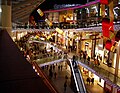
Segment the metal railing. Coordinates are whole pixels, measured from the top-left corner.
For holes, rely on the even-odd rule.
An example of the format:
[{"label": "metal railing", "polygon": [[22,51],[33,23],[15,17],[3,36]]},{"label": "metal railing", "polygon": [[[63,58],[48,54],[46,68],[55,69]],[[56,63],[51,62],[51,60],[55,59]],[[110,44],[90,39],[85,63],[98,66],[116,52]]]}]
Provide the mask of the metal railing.
[{"label": "metal railing", "polygon": [[42,79],[43,81],[49,89],[51,93],[59,93],[57,89],[55,87],[50,81],[46,75],[45,76],[45,72],[44,74],[41,68],[40,68],[36,62],[32,62],[32,64],[34,68],[37,73]]},{"label": "metal railing", "polygon": [[[100,17],[89,17],[85,19],[77,20],[78,21],[74,24],[75,23],[71,24],[66,22],[57,23],[53,23],[53,27],[52,25],[51,27],[44,22],[38,24],[40,25],[35,27],[37,28],[35,29],[49,29],[47,28],[52,29],[53,29],[57,27],[61,29],[70,29],[77,28],[75,29],[80,28],[96,27],[101,26],[102,20],[102,18]],[[31,29],[34,29],[34,26],[29,26],[29,27],[25,25],[20,25],[12,28],[15,29],[19,29],[17,28],[22,29],[29,29],[27,28]],[[114,22],[114,24],[119,24],[120,22],[119,18],[117,21],[117,18]]]},{"label": "metal railing", "polygon": [[[85,63],[82,58],[81,60],[79,59],[77,60],[83,64],[85,64],[84,68],[86,66],[91,69],[92,72],[93,70],[93,73],[96,73],[109,80],[114,84],[118,85],[119,87],[120,85],[120,77],[115,75],[115,74],[110,71],[109,71],[104,68],[103,68],[100,66],[92,62],[87,61],[86,59]],[[81,64],[80,63],[80,65],[81,65]]]}]

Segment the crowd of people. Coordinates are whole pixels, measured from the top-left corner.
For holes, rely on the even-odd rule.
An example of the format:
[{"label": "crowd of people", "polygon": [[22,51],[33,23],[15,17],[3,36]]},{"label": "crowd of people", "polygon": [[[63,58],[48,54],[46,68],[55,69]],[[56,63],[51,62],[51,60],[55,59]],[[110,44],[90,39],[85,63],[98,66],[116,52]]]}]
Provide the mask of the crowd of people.
[{"label": "crowd of people", "polygon": [[88,77],[86,80],[88,85],[89,84],[90,86],[90,83],[94,84],[94,78],[92,78]]},{"label": "crowd of people", "polygon": [[[50,80],[56,80],[61,77],[60,75],[62,74],[59,74],[63,72],[63,69],[66,69],[66,67],[64,63],[54,63],[56,64],[47,65],[42,67],[43,71],[47,74]],[[64,76],[64,80],[63,83],[64,81],[63,85],[63,89],[64,93],[67,91],[68,84],[68,80],[69,78],[67,74]],[[62,82],[62,81],[61,80],[61,82]]]}]

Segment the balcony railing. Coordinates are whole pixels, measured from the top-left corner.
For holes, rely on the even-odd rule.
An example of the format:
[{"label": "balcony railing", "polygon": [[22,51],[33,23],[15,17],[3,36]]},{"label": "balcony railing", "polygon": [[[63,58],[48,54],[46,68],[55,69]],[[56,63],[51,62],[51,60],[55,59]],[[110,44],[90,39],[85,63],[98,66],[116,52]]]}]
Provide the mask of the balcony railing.
[{"label": "balcony railing", "polygon": [[[81,19],[83,20],[78,20],[74,23],[71,23],[71,24],[67,22],[55,23],[54,22],[52,27],[51,25],[51,27],[44,22],[38,23],[38,25],[36,26],[29,26],[23,25],[13,26],[13,29],[19,29],[17,28],[22,29],[29,29],[27,28],[31,29],[35,29],[33,28],[40,29],[53,29],[57,27],[61,29],[73,29],[82,28],[97,27],[101,26],[102,18],[100,17],[89,17],[91,18]],[[120,23],[120,20],[115,19],[114,22],[115,25]]]}]

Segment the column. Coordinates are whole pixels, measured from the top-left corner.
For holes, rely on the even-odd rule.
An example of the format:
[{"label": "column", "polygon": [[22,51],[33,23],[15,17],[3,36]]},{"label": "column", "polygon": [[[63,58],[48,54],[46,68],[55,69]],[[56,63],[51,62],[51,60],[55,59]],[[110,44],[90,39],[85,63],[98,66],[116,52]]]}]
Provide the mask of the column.
[{"label": "column", "polygon": [[77,42],[76,53],[77,55],[79,52],[79,37],[77,37]]},{"label": "column", "polygon": [[80,40],[79,44],[80,50],[79,49],[80,55],[80,60],[81,58],[81,53],[82,43],[81,45],[82,41],[82,32],[80,32]]},{"label": "column", "polygon": [[67,52],[68,52],[68,47],[69,42],[68,38],[69,40],[68,35],[68,30],[66,30],[65,33],[65,44]]},{"label": "column", "polygon": [[117,55],[115,68],[115,75],[114,81],[116,84],[117,80],[117,77],[116,76],[118,76],[119,65],[120,55],[120,41],[118,42],[117,51]]},{"label": "column", "polygon": [[113,0],[110,0],[109,5],[109,13],[110,21],[113,21],[114,19],[113,6]]},{"label": "column", "polygon": [[1,8],[2,10],[0,18],[0,24],[1,28],[6,29],[11,36],[12,25],[11,20],[11,0],[1,0]]},{"label": "column", "polygon": [[55,35],[55,42],[57,45],[57,39],[58,41],[57,35],[58,37],[58,32],[56,32]]}]

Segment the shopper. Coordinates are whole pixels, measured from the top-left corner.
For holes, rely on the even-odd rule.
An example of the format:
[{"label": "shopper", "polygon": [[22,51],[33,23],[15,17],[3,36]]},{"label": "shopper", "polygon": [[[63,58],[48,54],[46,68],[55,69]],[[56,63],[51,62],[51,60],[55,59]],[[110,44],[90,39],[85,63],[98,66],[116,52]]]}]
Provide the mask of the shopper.
[{"label": "shopper", "polygon": [[89,83],[90,85],[90,78],[89,77],[86,79],[88,85]]},{"label": "shopper", "polygon": [[86,53],[84,51],[83,56],[84,62],[85,64],[86,58]]},{"label": "shopper", "polygon": [[65,81],[67,82],[68,78],[67,74],[65,77]]},{"label": "shopper", "polygon": [[91,81],[92,84],[94,84],[94,78],[92,78]]},{"label": "shopper", "polygon": [[56,80],[57,73],[55,71],[54,76]]},{"label": "shopper", "polygon": [[64,87],[64,92],[66,92],[67,84],[67,82],[65,80]]},{"label": "shopper", "polygon": [[60,67],[62,72],[62,68],[63,66],[61,65]]},{"label": "shopper", "polygon": [[88,60],[88,64],[89,66],[90,58],[90,57],[88,55],[87,62]]}]

